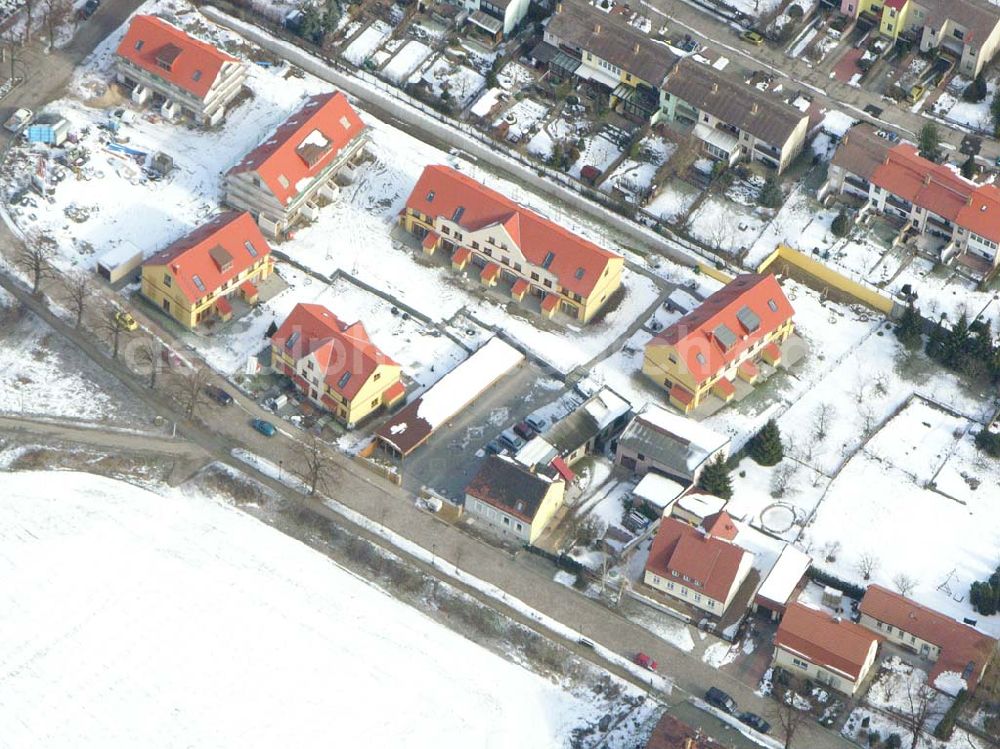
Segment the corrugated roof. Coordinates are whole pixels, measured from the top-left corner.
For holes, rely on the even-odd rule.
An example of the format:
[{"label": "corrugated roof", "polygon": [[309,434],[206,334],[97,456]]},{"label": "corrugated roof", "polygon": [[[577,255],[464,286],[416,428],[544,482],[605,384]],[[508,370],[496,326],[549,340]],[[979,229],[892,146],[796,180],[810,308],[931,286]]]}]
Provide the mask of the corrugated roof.
[{"label": "corrugated roof", "polygon": [[224,64],[228,62],[239,63],[238,59],[219,50],[210,44],[194,38],[175,26],[157,17],[149,15],[136,15],[132,19],[124,36],[118,46],[116,54],[203,100],[214,84]]},{"label": "corrugated roof", "polygon": [[864,627],[847,620],[837,619],[826,613],[796,602],[787,607],[775,637],[775,645],[802,656],[812,663],[840,673],[852,681],[857,680],[866,661],[872,644],[880,639]]},{"label": "corrugated roof", "polygon": [[284,205],[308,187],[312,180],[332,163],[345,148],[363,134],[365,125],[344,94],[339,91],[310,97],[301,109],[287,119],[267,140],[245,156],[243,160],[229,171],[230,175],[255,170],[271,192]]},{"label": "corrugated roof", "polygon": [[688,57],[681,60],[667,77],[662,86],[663,90],[701,111],[706,111],[723,122],[735,126],[774,147],[782,147],[807,115],[776,97],[721,72],[708,65]]},{"label": "corrugated roof", "polygon": [[[949,671],[963,675],[970,690],[975,688],[982,670],[993,654],[998,641],[971,627],[879,585],[869,585],[859,607],[860,612],[933,644],[942,650],[929,676],[929,682],[933,683],[939,674]],[[974,667],[967,672],[970,662]]]},{"label": "corrugated roof", "polygon": [[[646,346],[670,345],[676,349],[685,365],[696,381],[702,382],[711,378],[734,362],[749,348],[781,326],[793,316],[794,311],[773,275],[742,274],[706,299],[699,307],[686,315],[652,339]],[[759,325],[755,331],[748,331],[736,314],[745,307],[751,309],[759,319]],[[736,335],[735,339],[716,335],[722,325]]]},{"label": "corrugated roof", "polygon": [[484,185],[448,166],[434,165],[426,167],[406,202],[406,207],[425,214],[453,221],[469,232],[493,226],[504,226],[528,262],[551,272],[567,291],[589,296],[612,260],[620,260],[621,256],[589,241],[523,207]]},{"label": "corrugated roof", "polygon": [[[143,266],[167,266],[188,301],[194,302],[215,292],[225,283],[233,279],[260,259],[270,254],[271,249],[252,216],[246,212],[229,211],[218,216],[150,257]],[[227,265],[219,262],[227,257],[231,260]]]},{"label": "corrugated roof", "polygon": [[728,445],[729,438],[718,434],[690,419],[670,413],[654,404],[648,404],[629,424],[619,438],[619,444],[633,452],[642,453],[648,461],[663,467],[674,475],[684,478],[691,478],[699,467],[714,454]]},{"label": "corrugated roof", "polygon": [[273,348],[290,355],[296,362],[309,355],[315,356],[318,368],[317,375],[336,392],[349,400],[353,398],[380,365],[396,365],[395,361],[373,344],[361,322],[344,323],[326,307],[316,304],[298,303],[271,338]]}]

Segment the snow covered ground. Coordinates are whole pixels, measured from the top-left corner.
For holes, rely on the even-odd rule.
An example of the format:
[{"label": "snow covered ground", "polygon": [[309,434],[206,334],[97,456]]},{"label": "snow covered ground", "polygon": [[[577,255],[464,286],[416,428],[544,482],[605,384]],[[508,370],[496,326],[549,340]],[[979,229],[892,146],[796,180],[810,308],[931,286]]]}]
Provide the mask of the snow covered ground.
[{"label": "snow covered ground", "polygon": [[621,147],[605,133],[601,132],[585,138],[585,144],[578,159],[571,167],[570,174],[575,177],[579,178],[582,170],[585,166],[594,166],[602,173],[621,155]]},{"label": "snow covered ground", "polygon": [[440,97],[446,90],[457,107],[461,109],[468,105],[479,93],[485,85],[485,77],[475,70],[464,65],[452,62],[442,54],[410,78],[411,82],[422,80],[428,85],[435,96]]},{"label": "snow covered ground", "polygon": [[[5,741],[12,745],[79,746],[326,746],[334,726],[339,741],[358,746],[504,747],[508,746],[569,747],[571,729],[594,722],[606,702],[581,688],[574,692],[509,663],[338,567],[325,557],[213,498],[169,489],[158,493],[87,474],[6,474],[0,505],[0,528],[7,579],[1,594],[0,657],[7,696],[0,706]],[[62,487],[57,496],[46,489],[56,482]]]},{"label": "snow covered ground", "polygon": [[616,185],[628,191],[645,193],[651,189],[658,169],[668,160],[676,148],[675,144],[669,142],[658,136],[650,135],[640,141],[636,159],[630,157],[623,160],[602,184],[601,189],[609,193]]},{"label": "snow covered ground", "polygon": [[356,37],[342,53],[343,57],[355,65],[362,65],[388,37],[392,32],[391,27],[381,20],[376,20]]}]

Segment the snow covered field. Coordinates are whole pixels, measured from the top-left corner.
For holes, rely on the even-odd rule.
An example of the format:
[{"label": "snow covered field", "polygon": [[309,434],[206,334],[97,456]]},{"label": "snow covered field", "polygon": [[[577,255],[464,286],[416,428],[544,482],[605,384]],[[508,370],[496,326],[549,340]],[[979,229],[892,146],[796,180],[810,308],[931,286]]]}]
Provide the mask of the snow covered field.
[{"label": "snow covered field", "polygon": [[[573,692],[500,658],[340,568],[326,558],[231,507],[206,496],[166,490],[161,494],[87,474],[6,474],[0,505],[0,537],[6,581],[0,593],[0,661],[5,697],[0,706],[5,742],[13,746],[80,747],[115,746],[328,747],[331,735],[350,746],[569,747],[572,729],[593,724],[609,702],[581,688]],[[39,487],[62,486],[57,496]]]}]

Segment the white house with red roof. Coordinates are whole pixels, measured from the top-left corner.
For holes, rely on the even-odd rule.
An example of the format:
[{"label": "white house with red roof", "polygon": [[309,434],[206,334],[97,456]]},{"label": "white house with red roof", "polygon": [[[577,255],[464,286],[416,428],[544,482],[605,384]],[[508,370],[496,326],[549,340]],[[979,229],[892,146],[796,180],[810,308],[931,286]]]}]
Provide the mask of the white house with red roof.
[{"label": "white house with red roof", "polygon": [[362,322],[344,323],[323,305],[299,303],[292,311],[271,338],[272,366],[274,371],[288,376],[303,395],[316,405],[331,413],[346,426],[352,427],[382,407],[389,407],[399,402],[405,395],[405,388],[400,379],[401,366],[380,350],[370,339]]},{"label": "white house with red roof", "polygon": [[433,164],[426,167],[407,200],[399,220],[406,230],[419,238],[425,253],[433,254],[439,250],[447,252],[454,270],[464,271],[471,265],[484,285],[490,287],[502,285],[517,302],[529,297],[537,298],[541,312],[549,317],[562,312],[582,322],[588,322],[608,301],[621,284],[622,257],[587,240],[522,206],[451,167]]},{"label": "white house with red roof", "polygon": [[314,95],[260,145],[226,174],[224,202],[237,209],[249,211],[268,234],[274,238],[288,230],[300,215],[310,219],[318,215],[318,200],[334,201],[339,191],[337,178],[349,179],[364,153],[364,147],[368,139],[367,128],[342,92]]},{"label": "white house with red roof", "polygon": [[698,407],[710,394],[727,402],[735,396],[737,378],[753,385],[759,377],[761,360],[774,367],[782,360],[781,344],[792,334],[794,311],[773,275],[743,274],[709,297],[698,307],[654,337],[645,346],[643,373],[667,391],[671,404],[687,413]]},{"label": "white house with red roof", "polygon": [[233,315],[232,298],[238,297],[248,304],[256,304],[258,297],[258,284],[272,274],[274,261],[268,243],[249,214],[232,211],[218,216],[155,254],[143,264],[141,293],[157,307],[191,330],[208,319],[228,320]]},{"label": "white house with red roof", "polygon": [[752,570],[755,555],[735,543],[738,531],[728,513],[722,511],[707,519],[703,527],[695,527],[674,517],[664,517],[661,521],[652,545],[644,572],[644,583],[660,592],[719,618],[723,616]]},{"label": "white house with red roof", "polygon": [[135,15],[115,53],[116,80],[130,91],[131,100],[139,106],[151,101],[164,117],[171,119],[182,117],[203,125],[215,125],[223,119],[227,107],[239,94],[247,74],[245,63],[207,43],[193,37],[164,20],[152,15]]},{"label": "white house with red roof", "polygon": [[944,261],[952,260],[978,277],[984,277],[1000,266],[1000,188],[992,184],[977,184],[962,177],[947,166],[935,163],[921,157],[913,145],[905,143],[894,144],[879,136],[872,126],[864,124],[853,127],[844,137],[831,162],[828,181],[820,194],[832,191],[857,196],[866,202],[862,212],[874,211],[903,219],[906,223],[904,232],[911,230],[940,238],[943,246],[941,256]]}]

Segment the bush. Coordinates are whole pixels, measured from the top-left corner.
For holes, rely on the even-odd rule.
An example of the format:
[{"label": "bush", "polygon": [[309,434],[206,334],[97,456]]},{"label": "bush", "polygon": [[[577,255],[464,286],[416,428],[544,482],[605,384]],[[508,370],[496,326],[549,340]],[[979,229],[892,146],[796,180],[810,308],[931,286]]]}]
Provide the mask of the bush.
[{"label": "bush", "polygon": [[884,746],[887,749],[901,749],[902,741],[900,734],[896,733],[891,733],[886,739]]},{"label": "bush", "polygon": [[984,100],[988,93],[987,84],[981,72],[964,90],[962,95],[965,100],[971,102],[980,102]]},{"label": "bush", "polygon": [[1000,566],[993,573],[986,581],[973,582],[970,589],[970,602],[975,610],[981,614],[987,616],[995,614],[1000,610]]},{"label": "bush", "polygon": [[762,189],[758,198],[758,202],[761,206],[774,209],[780,208],[783,203],[784,196],[777,178],[775,175],[769,175]]},{"label": "bush", "polygon": [[983,429],[976,434],[975,443],[979,449],[994,457],[1000,457],[1000,433],[991,432],[985,429]]},{"label": "bush", "polygon": [[864,597],[865,589],[855,584],[848,582],[815,567],[811,566],[807,573],[808,577],[818,584],[833,587],[841,591],[849,597],[859,600]]},{"label": "bush", "polygon": [[838,214],[834,219],[831,225],[831,230],[834,235],[839,238],[845,237],[850,233],[851,225],[850,219],[846,212],[842,210]]},{"label": "bush", "polygon": [[792,4],[794,5],[789,6],[786,13],[792,20],[798,21],[802,19],[804,15],[804,11],[802,7],[796,4]]},{"label": "bush", "polygon": [[966,690],[962,689],[957,696],[933,731],[933,735],[937,738],[943,741],[949,741],[954,730],[956,721],[968,698]]}]

